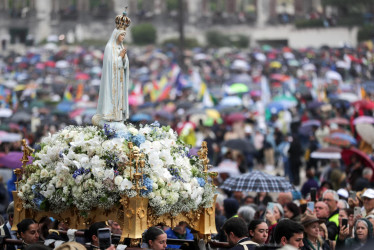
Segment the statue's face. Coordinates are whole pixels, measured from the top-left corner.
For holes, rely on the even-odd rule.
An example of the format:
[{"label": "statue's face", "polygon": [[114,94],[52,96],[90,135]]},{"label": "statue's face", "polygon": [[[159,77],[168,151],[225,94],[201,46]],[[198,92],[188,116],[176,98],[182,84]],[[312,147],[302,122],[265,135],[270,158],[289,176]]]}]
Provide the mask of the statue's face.
[{"label": "statue's face", "polygon": [[122,33],[118,36],[117,41],[118,43],[122,43],[125,37],[125,33]]}]

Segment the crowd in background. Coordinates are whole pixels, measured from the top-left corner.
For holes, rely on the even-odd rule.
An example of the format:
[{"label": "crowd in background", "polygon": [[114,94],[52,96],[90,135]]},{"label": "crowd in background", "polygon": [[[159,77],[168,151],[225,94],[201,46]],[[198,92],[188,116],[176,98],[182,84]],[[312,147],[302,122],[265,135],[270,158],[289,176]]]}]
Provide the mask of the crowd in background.
[{"label": "crowd in background", "polygon": [[[345,245],[364,246],[373,236],[371,217],[374,207],[373,173],[372,148],[373,120],[374,67],[373,48],[371,43],[362,43],[356,49],[345,44],[338,48],[327,47],[298,49],[263,46],[249,50],[198,48],[184,51],[185,70],[178,66],[180,55],[172,44],[162,48],[148,47],[144,48],[128,47],[128,56],[130,60],[131,80],[129,99],[131,113],[129,122],[140,124],[157,120],[163,125],[170,125],[191,148],[191,153],[195,155],[203,140],[208,142],[208,156],[214,171],[220,172],[217,181],[218,188],[225,179],[258,169],[287,177],[295,187],[295,193],[280,193],[272,209],[266,209],[269,202],[273,202],[274,194],[261,193],[229,192],[221,191],[216,204],[217,240],[237,243],[231,238],[230,232],[239,237],[244,235],[260,245],[270,242],[289,244],[293,236],[277,237],[277,227],[282,225],[282,217],[297,222],[294,226],[296,234],[304,234],[304,239],[298,240],[308,249],[333,249]],[[20,139],[25,138],[32,147],[37,148],[41,137],[54,132],[68,125],[88,125],[96,109],[103,53],[101,49],[59,46],[49,43],[42,47],[28,48],[25,53],[10,52],[0,57],[0,165],[4,168],[19,168],[19,159],[9,159],[12,153],[21,152]],[[0,212],[7,218],[6,210],[12,198],[9,191],[14,190],[15,175],[10,179],[4,179],[0,186]],[[235,216],[243,218],[247,226],[247,232],[237,232],[224,222]],[[165,229],[168,238],[174,234],[177,238],[188,237],[188,226],[182,222],[177,229]],[[305,208],[311,191],[315,189],[317,198],[313,212]],[[34,235],[37,240],[46,238],[39,229]],[[48,228],[60,228],[52,220]],[[353,214],[354,207],[360,207],[360,214]],[[342,219],[348,219],[348,227],[342,226]],[[350,197],[350,191],[358,192]]]}]

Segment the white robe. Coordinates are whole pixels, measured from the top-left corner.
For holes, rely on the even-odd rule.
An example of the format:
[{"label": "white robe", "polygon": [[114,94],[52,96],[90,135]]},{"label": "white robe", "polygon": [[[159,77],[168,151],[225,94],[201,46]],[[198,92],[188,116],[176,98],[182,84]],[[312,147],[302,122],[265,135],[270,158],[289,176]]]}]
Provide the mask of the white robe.
[{"label": "white robe", "polygon": [[117,43],[118,36],[126,31],[114,29],[110,39],[106,45],[104,55],[102,73],[100,87],[99,98],[97,108],[97,112],[95,116],[97,120],[102,120],[111,122],[116,121],[122,121],[129,118],[128,92],[129,76],[129,64],[127,54],[124,58],[120,57],[120,51],[124,48],[122,43],[118,44]]}]

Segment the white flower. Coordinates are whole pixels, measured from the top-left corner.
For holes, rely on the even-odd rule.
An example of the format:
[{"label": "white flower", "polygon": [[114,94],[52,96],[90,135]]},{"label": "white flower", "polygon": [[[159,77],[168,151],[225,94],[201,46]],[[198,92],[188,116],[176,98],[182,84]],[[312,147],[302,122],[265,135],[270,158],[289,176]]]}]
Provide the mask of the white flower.
[{"label": "white flower", "polygon": [[113,180],[114,176],[114,172],[113,169],[106,169],[104,173],[104,179],[109,179]]},{"label": "white flower", "polygon": [[132,127],[127,130],[131,133],[131,134],[136,135],[139,133],[137,129]]},{"label": "white flower", "polygon": [[123,180],[122,176],[119,175],[115,177],[114,180],[115,185],[120,186]]},{"label": "white flower", "polygon": [[45,169],[43,169],[40,173],[41,178],[45,178],[48,177],[48,171]]},{"label": "white flower", "polygon": [[126,189],[131,189],[133,185],[132,182],[126,179],[124,179],[121,183],[120,188],[118,188],[122,191]]}]

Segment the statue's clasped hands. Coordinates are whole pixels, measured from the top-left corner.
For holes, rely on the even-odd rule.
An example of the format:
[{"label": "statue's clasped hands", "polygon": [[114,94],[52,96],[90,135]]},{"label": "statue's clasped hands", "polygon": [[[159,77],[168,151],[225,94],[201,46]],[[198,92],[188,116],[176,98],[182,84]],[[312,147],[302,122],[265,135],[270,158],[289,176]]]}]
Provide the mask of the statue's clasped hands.
[{"label": "statue's clasped hands", "polygon": [[123,58],[127,52],[127,50],[125,47],[122,51],[121,49],[120,56]]}]

